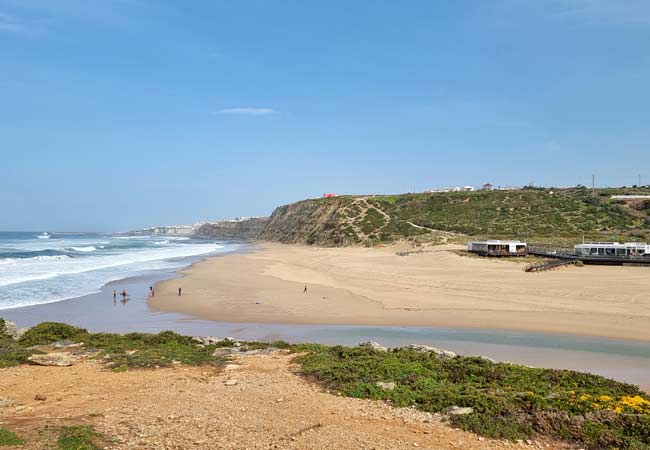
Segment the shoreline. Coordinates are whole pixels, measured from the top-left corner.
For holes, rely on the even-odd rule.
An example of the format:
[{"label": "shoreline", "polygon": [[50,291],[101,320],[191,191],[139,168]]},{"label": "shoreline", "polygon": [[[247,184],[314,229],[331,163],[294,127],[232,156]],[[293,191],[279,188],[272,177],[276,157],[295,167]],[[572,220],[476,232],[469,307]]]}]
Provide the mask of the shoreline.
[{"label": "shoreline", "polygon": [[[614,379],[638,385],[647,391],[650,387],[650,343],[643,340],[615,339],[571,334],[523,332],[484,327],[479,328],[455,327],[447,323],[439,327],[406,325],[391,326],[359,325],[356,320],[350,320],[351,324],[294,323],[270,320],[244,322],[240,319],[229,321],[224,317],[213,319],[202,319],[190,314],[174,311],[162,311],[150,305],[161,296],[160,285],[166,283],[173,289],[178,283],[184,287],[182,300],[191,300],[194,287],[187,283],[190,273],[201,267],[211,267],[211,261],[220,260],[230,269],[221,272],[221,276],[230,276],[233,271],[257,277],[247,263],[245,269],[232,263],[232,258],[259,258],[265,251],[263,245],[256,247],[248,245],[231,254],[202,258],[183,269],[157,271],[106,284],[100,293],[68,300],[0,312],[0,316],[17,322],[19,327],[29,326],[46,321],[64,322],[94,331],[119,333],[144,332],[154,333],[169,330],[185,335],[230,337],[267,342],[282,340],[293,343],[311,342],[332,345],[356,346],[360,341],[375,340],[388,347],[397,347],[410,344],[422,344],[448,349],[462,355],[480,355],[499,361],[510,361],[527,366],[574,370],[598,374]],[[126,304],[112,302],[112,289],[126,287],[131,296]],[[156,286],[156,296],[152,302],[148,295],[149,285]],[[257,304],[253,301],[242,306],[249,309],[270,305]],[[303,285],[298,285],[298,300],[306,304],[302,291]],[[486,263],[509,267],[514,263],[492,261]],[[463,263],[476,259],[453,255]],[[209,270],[210,282],[216,282],[214,270]],[[380,249],[380,254],[394,252],[394,248]],[[357,249],[357,251],[374,253],[372,249]],[[172,296],[173,303],[178,306],[178,296]],[[310,292],[319,289],[310,283]],[[243,286],[248,289],[256,287],[252,284]],[[298,249],[312,253],[311,248]],[[524,266],[516,263],[517,270]],[[236,298],[243,299],[241,292]],[[326,253],[331,250],[320,249]]]},{"label": "shoreline", "polygon": [[[570,268],[542,274],[526,274],[519,263],[503,260],[463,257],[452,252],[460,246],[440,246],[407,256],[396,256],[397,247],[373,248],[317,248],[258,242],[246,252],[206,258],[178,271],[180,278],[156,283],[156,297],[147,301],[153,311],[182,313],[201,319],[234,323],[453,328],[554,334],[644,342],[650,341],[650,302],[643,294],[650,291],[650,281],[644,268],[590,266],[581,268]],[[619,278],[617,298],[613,303],[609,289],[611,280]],[[177,287],[182,287],[182,298],[177,296]],[[501,291],[503,284],[512,288]],[[307,294],[302,293],[305,284],[308,288]]]}]

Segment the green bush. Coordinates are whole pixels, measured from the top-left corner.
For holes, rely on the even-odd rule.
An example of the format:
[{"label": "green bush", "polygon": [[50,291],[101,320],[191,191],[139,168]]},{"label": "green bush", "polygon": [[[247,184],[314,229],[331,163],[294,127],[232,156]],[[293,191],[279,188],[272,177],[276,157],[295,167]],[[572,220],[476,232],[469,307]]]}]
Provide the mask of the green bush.
[{"label": "green bush", "polygon": [[29,329],[18,341],[25,346],[44,345],[49,344],[62,340],[80,341],[89,335],[87,330],[62,323],[54,322],[44,322]]},{"label": "green bush", "polygon": [[60,436],[57,441],[57,450],[100,450],[100,447],[96,444],[96,440],[101,436],[91,426],[85,425],[83,426],[76,426],[66,427],[61,430]]},{"label": "green bush", "polygon": [[0,427],[0,446],[16,446],[23,445],[24,441],[18,437],[15,433],[4,428]]},{"label": "green bush", "polygon": [[[413,406],[425,411],[443,413],[452,406],[471,407],[474,412],[468,415],[450,416],[451,423],[460,428],[493,438],[516,440],[532,438],[536,435],[546,435],[570,441],[576,441],[595,448],[643,449],[650,450],[650,398],[634,386],[589,374],[565,370],[540,369],[502,363],[496,364],[482,358],[468,357],[442,359],[431,353],[420,353],[407,349],[398,349],[383,353],[361,348],[329,347],[316,346],[307,354],[298,358],[304,375],[348,396],[389,401],[396,406]],[[383,390],[377,387],[376,382],[395,382],[395,390]],[[616,412],[622,406],[624,410]]]}]

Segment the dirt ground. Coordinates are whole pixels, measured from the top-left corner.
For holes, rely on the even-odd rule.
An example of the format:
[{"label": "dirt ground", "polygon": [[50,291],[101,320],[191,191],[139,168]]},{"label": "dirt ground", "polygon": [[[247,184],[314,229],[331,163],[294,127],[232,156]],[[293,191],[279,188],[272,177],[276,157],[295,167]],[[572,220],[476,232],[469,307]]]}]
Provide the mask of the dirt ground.
[{"label": "dirt ground", "polygon": [[[493,441],[449,427],[435,416],[410,409],[394,408],[382,402],[345,398],[328,393],[299,377],[289,354],[237,357],[224,369],[178,366],[153,370],[138,370],[120,373],[104,370],[95,362],[85,362],[69,367],[46,367],[26,365],[0,370],[0,397],[11,401],[14,405],[0,407],[0,426],[13,430],[27,442],[21,450],[53,448],[58,428],[65,425],[91,424],[105,436],[104,446],[108,449],[390,449],[422,448],[427,449],[503,449],[523,446],[529,448],[571,448],[565,445],[536,441],[529,444]],[[45,397],[45,401],[34,399],[37,395]]]}]

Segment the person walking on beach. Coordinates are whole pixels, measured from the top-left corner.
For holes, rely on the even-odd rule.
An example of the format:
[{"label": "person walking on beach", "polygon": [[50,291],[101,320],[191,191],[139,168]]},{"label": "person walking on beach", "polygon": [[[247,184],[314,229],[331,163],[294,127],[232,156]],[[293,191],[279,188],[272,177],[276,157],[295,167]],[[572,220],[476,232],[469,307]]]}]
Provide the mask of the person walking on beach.
[{"label": "person walking on beach", "polygon": [[123,290],[121,294],[124,300],[127,296],[127,294],[126,290]]},{"label": "person walking on beach", "polygon": [[154,290],[153,286],[151,286],[149,287],[150,291],[150,296],[153,297],[154,297]]},{"label": "person walking on beach", "polygon": [[307,294],[307,285],[305,285],[303,293],[306,294]]},{"label": "person walking on beach", "polygon": [[182,296],[181,295],[182,290],[179,286],[178,291],[178,296]]},{"label": "person walking on beach", "polygon": [[117,297],[117,292],[115,289],[113,292],[113,298],[114,302],[116,301]]}]

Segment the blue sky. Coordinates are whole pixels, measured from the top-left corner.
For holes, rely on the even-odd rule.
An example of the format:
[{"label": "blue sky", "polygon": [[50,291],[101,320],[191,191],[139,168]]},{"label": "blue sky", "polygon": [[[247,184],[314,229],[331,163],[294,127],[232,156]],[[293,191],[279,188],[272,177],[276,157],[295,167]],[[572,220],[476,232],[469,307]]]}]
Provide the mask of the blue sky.
[{"label": "blue sky", "polygon": [[650,3],[646,0],[548,0],[296,1],[39,0],[0,0],[0,156],[3,170],[0,179],[0,229],[121,230],[156,224],[179,223],[233,216],[269,214],[277,205],[326,193],[396,193],[450,185],[493,183],[500,185],[563,185],[588,184],[594,172],[600,185],[632,185],[640,174],[650,184],[650,51]]}]

